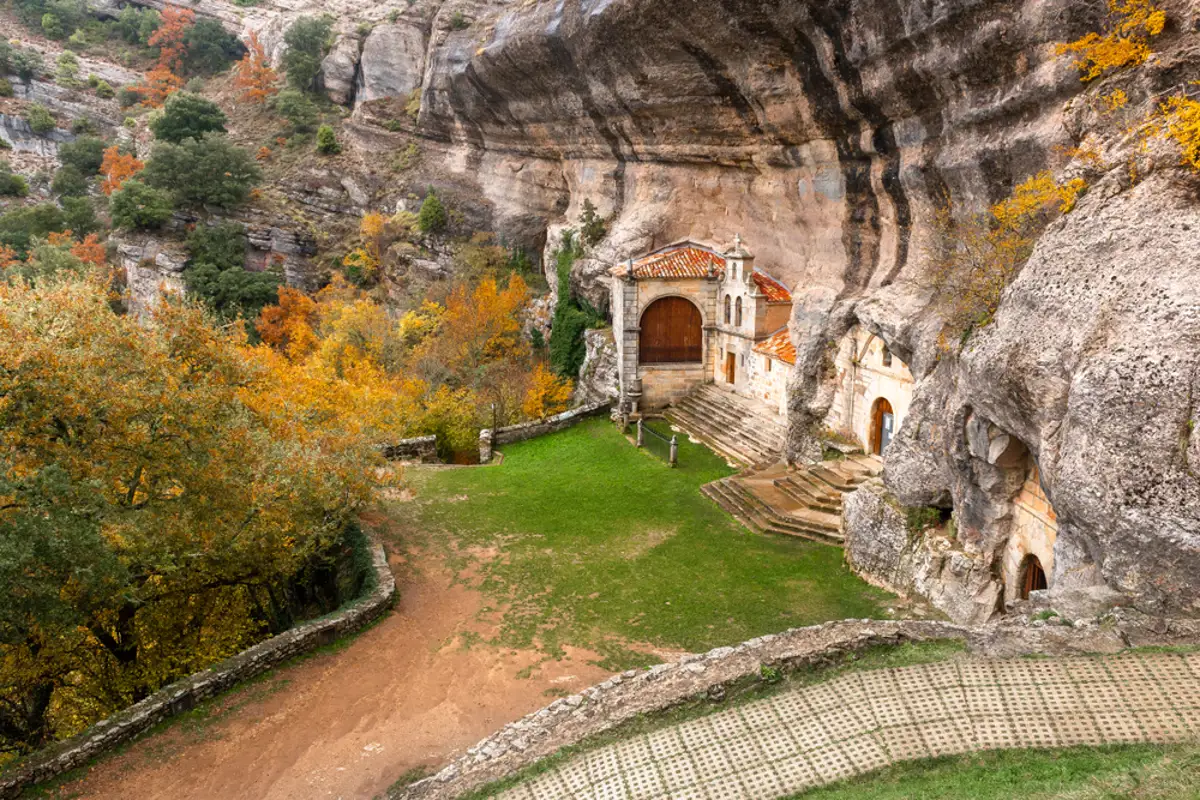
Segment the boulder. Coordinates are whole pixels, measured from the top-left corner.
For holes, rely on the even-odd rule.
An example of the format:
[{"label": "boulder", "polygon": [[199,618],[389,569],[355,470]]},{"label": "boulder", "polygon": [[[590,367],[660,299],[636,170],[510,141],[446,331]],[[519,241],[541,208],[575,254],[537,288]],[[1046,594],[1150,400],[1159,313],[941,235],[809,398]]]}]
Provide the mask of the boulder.
[{"label": "boulder", "polygon": [[376,25],[367,36],[362,49],[355,102],[360,103],[387,98],[399,98],[406,101],[413,91],[421,88],[423,80],[427,39],[423,28],[413,22],[401,21]]}]

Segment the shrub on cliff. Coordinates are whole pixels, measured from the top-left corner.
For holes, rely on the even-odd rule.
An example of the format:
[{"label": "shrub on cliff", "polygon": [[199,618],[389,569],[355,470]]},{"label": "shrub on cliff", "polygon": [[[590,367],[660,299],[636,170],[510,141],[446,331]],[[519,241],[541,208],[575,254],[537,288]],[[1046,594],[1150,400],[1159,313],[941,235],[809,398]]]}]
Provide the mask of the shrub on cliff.
[{"label": "shrub on cliff", "polygon": [[209,133],[198,139],[186,139],[178,144],[162,142],[155,145],[141,177],[146,184],[169,193],[176,205],[191,208],[210,206],[228,209],[242,204],[248,197],[251,189],[262,175],[252,155],[231,143],[223,134]]},{"label": "shrub on cliff", "polygon": [[264,307],[275,301],[282,278],[278,271],[253,272],[245,268],[246,237],[240,225],[230,223],[210,227],[201,225],[188,236],[189,261],[183,274],[189,291],[222,317],[231,319],[241,316],[249,320],[257,318]]},{"label": "shrub on cliff", "polygon": [[33,103],[28,108],[26,114],[26,120],[34,134],[43,135],[49,133],[55,130],[57,126],[56,122],[53,116],[45,106],[38,103]]},{"label": "shrub on cliff", "polygon": [[73,166],[86,176],[90,177],[99,173],[107,146],[104,141],[94,136],[81,136],[73,141],[62,144],[58,151],[60,163]]},{"label": "shrub on cliff", "polygon": [[430,189],[422,204],[418,216],[418,226],[422,233],[433,234],[442,232],[448,224],[448,215],[444,206],[434,190]]},{"label": "shrub on cliff", "polygon": [[62,231],[65,227],[63,212],[52,203],[44,203],[34,206],[18,208],[0,215],[0,244],[12,248],[20,258],[24,256],[35,237],[43,238],[54,232]]},{"label": "shrub on cliff", "polygon": [[81,196],[86,194],[88,190],[88,180],[79,169],[69,164],[65,164],[55,173],[51,186],[52,193],[56,196]]},{"label": "shrub on cliff", "polygon": [[5,196],[22,197],[28,195],[28,185],[26,181],[23,177],[12,172],[10,165],[5,161],[0,161],[0,196]]},{"label": "shrub on cliff", "polygon": [[149,229],[161,227],[172,216],[172,204],[168,194],[137,179],[129,179],[110,196],[110,214],[115,227],[130,229],[134,228]]},{"label": "shrub on cliff", "polygon": [[151,120],[149,127],[157,139],[178,144],[188,138],[199,139],[208,133],[216,132],[221,133],[225,132],[226,116],[215,103],[198,95],[187,92],[175,92],[168,97],[160,113]]},{"label": "shrub on cliff", "polygon": [[237,39],[225,31],[224,27],[216,20],[208,17],[199,19],[189,27],[184,35],[184,66],[188,73],[210,75],[222,71],[240,56],[242,48]]},{"label": "shrub on cliff", "polygon": [[332,27],[329,17],[315,17],[301,16],[286,32],[284,38],[286,49],[281,61],[289,85],[298,90],[308,92],[315,90],[317,77],[320,73],[322,60],[329,46]]},{"label": "shrub on cliff", "polygon": [[296,89],[284,89],[268,101],[271,109],[287,120],[293,133],[303,133],[310,132],[316,128],[319,117],[319,112],[316,105],[309,96]]},{"label": "shrub on cliff", "polygon": [[341,152],[341,146],[332,127],[328,125],[321,125],[317,131],[316,144],[316,148],[319,153],[323,155],[333,155]]}]

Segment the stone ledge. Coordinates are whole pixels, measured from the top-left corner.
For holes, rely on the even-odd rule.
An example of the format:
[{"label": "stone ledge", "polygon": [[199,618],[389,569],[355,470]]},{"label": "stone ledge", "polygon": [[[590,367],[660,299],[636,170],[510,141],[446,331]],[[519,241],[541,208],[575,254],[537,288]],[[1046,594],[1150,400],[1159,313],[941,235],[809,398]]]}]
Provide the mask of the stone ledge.
[{"label": "stone ledge", "polygon": [[81,734],[48,747],[11,771],[0,775],[0,800],[11,800],[18,797],[25,788],[50,779],[79,766],[131,740],[160,722],[194,707],[200,703],[295,656],[331,643],[341,637],[361,629],[380,616],[390,607],[395,591],[395,582],[382,545],[375,545],[371,554],[375,585],[371,592],[328,616],[307,622],[247,649],[221,663],[171,684],[138,703],[95,724]]}]

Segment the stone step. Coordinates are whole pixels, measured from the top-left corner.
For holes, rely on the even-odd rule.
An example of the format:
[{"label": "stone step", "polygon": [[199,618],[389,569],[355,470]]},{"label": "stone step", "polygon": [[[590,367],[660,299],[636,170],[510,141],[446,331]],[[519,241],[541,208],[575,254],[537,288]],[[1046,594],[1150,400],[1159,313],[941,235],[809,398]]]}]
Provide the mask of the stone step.
[{"label": "stone step", "polygon": [[841,510],[840,495],[837,500],[828,498],[825,494],[818,495],[807,488],[789,476],[790,477],[774,479],[773,484],[784,494],[807,507],[833,514],[838,514]]},{"label": "stone step", "polygon": [[782,425],[752,414],[741,414],[734,408],[717,406],[709,400],[689,395],[676,405],[694,416],[708,419],[724,428],[755,439],[763,446],[773,450],[781,451],[786,437],[785,431]]},{"label": "stone step", "polygon": [[761,533],[794,536],[825,544],[841,545],[844,541],[842,536],[821,526],[798,519],[783,519],[763,514],[755,503],[747,500],[745,490],[736,486],[732,477],[702,486],[702,492],[746,526]]},{"label": "stone step", "polygon": [[732,438],[745,439],[753,443],[758,450],[770,453],[781,453],[785,442],[785,433],[781,427],[764,421],[756,417],[737,417],[733,411],[713,409],[707,402],[692,398],[686,398],[672,408],[681,410],[695,419],[705,422],[709,428],[721,431]]},{"label": "stone step", "polygon": [[700,390],[690,394],[688,398],[715,410],[729,414],[738,420],[753,421],[783,435],[786,431],[785,420],[773,409],[735,394],[716,389],[707,385]]},{"label": "stone step", "polygon": [[724,432],[676,405],[668,409],[665,415],[667,420],[684,431],[692,438],[703,442],[722,456],[736,463],[747,466],[753,466],[773,460],[773,455],[758,449],[750,442],[729,436]]},{"label": "stone step", "polygon": [[809,469],[809,473],[816,478],[822,481],[834,489],[840,492],[847,492],[852,491],[857,487],[857,483],[851,478],[827,466],[828,462],[823,462],[822,464],[814,466]]},{"label": "stone step", "polygon": [[722,418],[715,417],[702,407],[689,403],[682,403],[668,409],[668,412],[679,412],[715,435],[720,435],[731,441],[744,442],[751,449],[764,453],[770,453],[777,452],[773,442],[764,440],[752,431],[748,431],[741,425],[730,423]]},{"label": "stone step", "polygon": [[840,528],[840,518],[833,515],[812,511],[783,515],[755,495],[735,478],[725,479],[724,489],[734,494],[743,507],[751,509],[754,515],[764,520],[770,532],[778,532],[818,539],[826,542],[840,544],[844,540]]}]

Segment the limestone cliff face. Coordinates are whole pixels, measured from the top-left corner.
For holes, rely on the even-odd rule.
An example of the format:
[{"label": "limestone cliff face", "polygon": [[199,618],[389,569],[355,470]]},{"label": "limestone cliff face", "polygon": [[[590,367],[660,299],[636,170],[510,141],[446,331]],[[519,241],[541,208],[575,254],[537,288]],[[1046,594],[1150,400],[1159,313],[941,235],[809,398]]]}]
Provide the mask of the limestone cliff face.
[{"label": "limestone cliff face", "polygon": [[[763,267],[791,286],[797,302],[791,326],[799,357],[791,382],[791,457],[814,455],[813,432],[832,400],[822,369],[827,344],[858,323],[881,335],[920,381],[912,412],[888,455],[887,484],[904,503],[956,506],[964,562],[973,565],[963,583],[963,618],[987,617],[996,599],[996,560],[1006,535],[1016,453],[1033,455],[1060,519],[1054,580],[1062,586],[1108,584],[1157,609],[1200,612],[1200,508],[1198,411],[1200,228],[1195,197],[1167,162],[1134,190],[1115,167],[1074,211],[1047,232],[991,327],[973,337],[961,355],[941,353],[922,275],[932,212],[948,200],[961,209],[980,209],[1038,170],[1070,168],[1066,151],[1098,127],[1076,69],[1053,46],[1101,26],[1105,3],[1056,0],[425,0],[388,4],[295,2],[234,13],[221,0],[202,0],[197,9],[261,32],[275,53],[290,19],[329,8],[338,14],[338,39],[324,67],[330,95],[354,109],[349,126],[356,147],[386,158],[417,141],[420,162],[371,197],[378,206],[404,206],[427,185],[436,185],[471,225],[547,251],[589,198],[609,220],[610,233],[572,277],[596,304],[608,301],[603,270],[618,259],[685,236],[722,243],[741,232]],[[1137,103],[1200,74],[1189,42],[1199,14],[1188,0],[1162,0],[1172,23],[1156,44],[1159,55],[1124,85]]]}]

